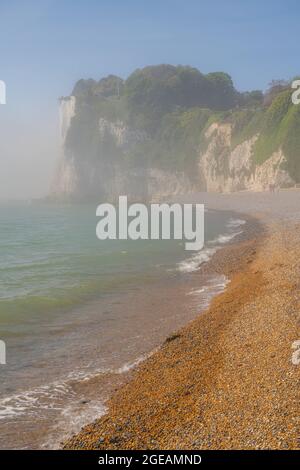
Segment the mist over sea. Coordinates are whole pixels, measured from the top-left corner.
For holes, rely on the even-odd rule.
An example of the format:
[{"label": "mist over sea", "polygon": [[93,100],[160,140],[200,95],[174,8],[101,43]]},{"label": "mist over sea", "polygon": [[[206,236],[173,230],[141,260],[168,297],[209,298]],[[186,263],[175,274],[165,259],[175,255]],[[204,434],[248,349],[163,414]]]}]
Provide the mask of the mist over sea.
[{"label": "mist over sea", "polygon": [[[235,237],[242,229],[243,222],[227,212],[206,211],[205,216],[205,248],[198,253],[186,251],[182,241],[101,241],[96,238],[96,205],[45,205],[20,204],[0,206],[1,233],[0,242],[0,337],[7,344],[7,365],[0,368],[0,424],[2,428],[0,448],[21,447],[57,446],[57,440],[77,430],[85,423],[104,411],[105,399],[121,374],[126,372],[162,342],[167,335],[193,318],[207,306],[211,297],[222,290],[226,284],[225,276],[198,276],[197,271],[201,263],[208,261],[218,248]],[[50,432],[55,422],[56,433],[54,437]]]}]

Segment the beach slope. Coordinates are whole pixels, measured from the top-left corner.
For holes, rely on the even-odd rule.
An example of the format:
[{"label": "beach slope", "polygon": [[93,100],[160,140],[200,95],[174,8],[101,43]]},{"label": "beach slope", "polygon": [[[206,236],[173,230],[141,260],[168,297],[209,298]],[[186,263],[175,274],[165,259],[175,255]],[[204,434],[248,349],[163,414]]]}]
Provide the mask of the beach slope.
[{"label": "beach slope", "polygon": [[88,426],[63,445],[67,449],[299,449],[299,383],[300,367],[292,363],[292,343],[300,339],[299,324],[300,225],[294,222],[284,226],[273,222],[268,224],[264,235],[222,249],[222,270],[232,280],[225,292],[214,299],[209,309],[192,322],[165,341],[161,348],[133,372],[128,383],[118,390],[108,404],[108,413]]}]

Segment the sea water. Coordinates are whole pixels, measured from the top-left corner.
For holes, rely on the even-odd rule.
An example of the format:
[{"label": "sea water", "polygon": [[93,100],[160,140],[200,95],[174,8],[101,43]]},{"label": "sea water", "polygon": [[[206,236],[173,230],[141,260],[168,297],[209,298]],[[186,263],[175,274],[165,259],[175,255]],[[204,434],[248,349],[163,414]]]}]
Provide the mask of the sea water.
[{"label": "sea water", "polygon": [[79,430],[81,426],[105,411],[105,400],[115,386],[119,384],[121,375],[127,372],[157,348],[167,335],[193,318],[208,305],[212,296],[223,290],[227,282],[224,276],[197,276],[198,266],[208,261],[217,250],[240,233],[244,222],[225,212],[207,211],[205,215],[205,248],[199,252],[192,253],[184,250],[184,243],[180,241],[122,240],[99,241],[96,236],[96,205],[66,205],[2,204],[0,208],[0,339],[6,342],[6,365],[0,365],[0,448],[24,448],[57,447],[60,440]]}]

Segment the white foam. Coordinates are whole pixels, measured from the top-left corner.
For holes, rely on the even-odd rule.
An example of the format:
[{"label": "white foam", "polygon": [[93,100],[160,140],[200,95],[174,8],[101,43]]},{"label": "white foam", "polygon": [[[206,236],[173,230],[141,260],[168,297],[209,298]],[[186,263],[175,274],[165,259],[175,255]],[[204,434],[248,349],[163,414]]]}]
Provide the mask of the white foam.
[{"label": "white foam", "polygon": [[222,275],[213,278],[209,280],[207,284],[199,289],[194,289],[187,294],[195,297],[197,308],[203,309],[208,307],[212,298],[216,295],[224,291],[226,287],[230,281],[226,276]]},{"label": "white foam", "polygon": [[235,228],[245,224],[246,222],[245,220],[241,219],[235,219],[231,218],[228,223],[227,225],[231,228]]},{"label": "white foam", "polygon": [[203,263],[208,262],[215,253],[217,251],[217,247],[213,248],[207,248],[195,253],[194,255],[189,258],[186,259],[177,264],[178,270],[184,273],[188,273],[193,272],[198,270]]},{"label": "white foam", "polygon": [[208,242],[210,244],[223,244],[227,243],[238,235],[244,232],[242,231],[237,232],[226,234],[222,234],[217,237],[214,239]]},{"label": "white foam", "polygon": [[46,385],[40,386],[30,390],[11,395],[0,400],[0,420],[27,414],[32,415],[36,413],[40,414],[41,410],[64,410],[65,400],[74,398],[77,394],[73,391],[72,382],[85,382],[95,378],[100,375],[107,374],[122,374],[128,372],[149,357],[153,352],[143,355],[131,362],[126,363],[118,368],[102,368],[92,371],[74,371],[69,373],[65,381],[56,381]]},{"label": "white foam", "polygon": [[55,423],[48,433],[46,440],[42,445],[42,448],[47,449],[58,449],[63,441],[67,440],[71,435],[79,432],[86,424],[94,421],[102,416],[107,412],[107,408],[103,402],[99,401],[92,401],[82,407],[78,401],[73,401],[70,405],[66,406],[61,413],[60,418]]},{"label": "white foam", "polygon": [[42,386],[7,397],[0,400],[0,420],[12,417],[13,416],[27,414],[25,413],[33,414],[40,411],[42,409],[59,409],[57,404],[65,395],[71,396],[73,392],[66,382],[54,382],[51,384]]},{"label": "white foam", "polygon": [[[184,260],[177,264],[177,269],[181,272],[186,273],[190,273],[198,270],[202,264],[208,262],[220,247],[220,246],[229,242],[234,238],[244,232],[241,230],[239,231],[229,231],[229,233],[221,234],[214,239],[207,242],[209,246],[197,252],[192,256]],[[228,230],[244,225],[247,221],[240,219],[235,219],[231,218],[227,224]]]},{"label": "white foam", "polygon": [[121,374],[129,372],[131,370],[136,367],[142,362],[151,356],[155,351],[156,350],[154,350],[149,353],[141,356],[137,359],[135,361],[124,364],[123,366],[119,368],[114,370],[114,373]]}]

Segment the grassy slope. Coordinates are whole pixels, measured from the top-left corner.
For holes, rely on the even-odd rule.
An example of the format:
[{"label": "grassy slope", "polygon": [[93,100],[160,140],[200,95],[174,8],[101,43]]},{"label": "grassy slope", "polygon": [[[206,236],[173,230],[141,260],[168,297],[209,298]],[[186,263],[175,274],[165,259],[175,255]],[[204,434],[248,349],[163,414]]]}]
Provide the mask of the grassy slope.
[{"label": "grassy slope", "polygon": [[259,136],[253,148],[253,157],[255,162],[259,165],[265,162],[273,153],[281,148],[287,160],[285,166],[292,178],[299,182],[300,180],[300,106],[292,105],[291,90],[286,90],[278,95],[268,108],[262,108],[242,109],[227,113],[221,120],[233,123],[232,148],[258,134]]}]

